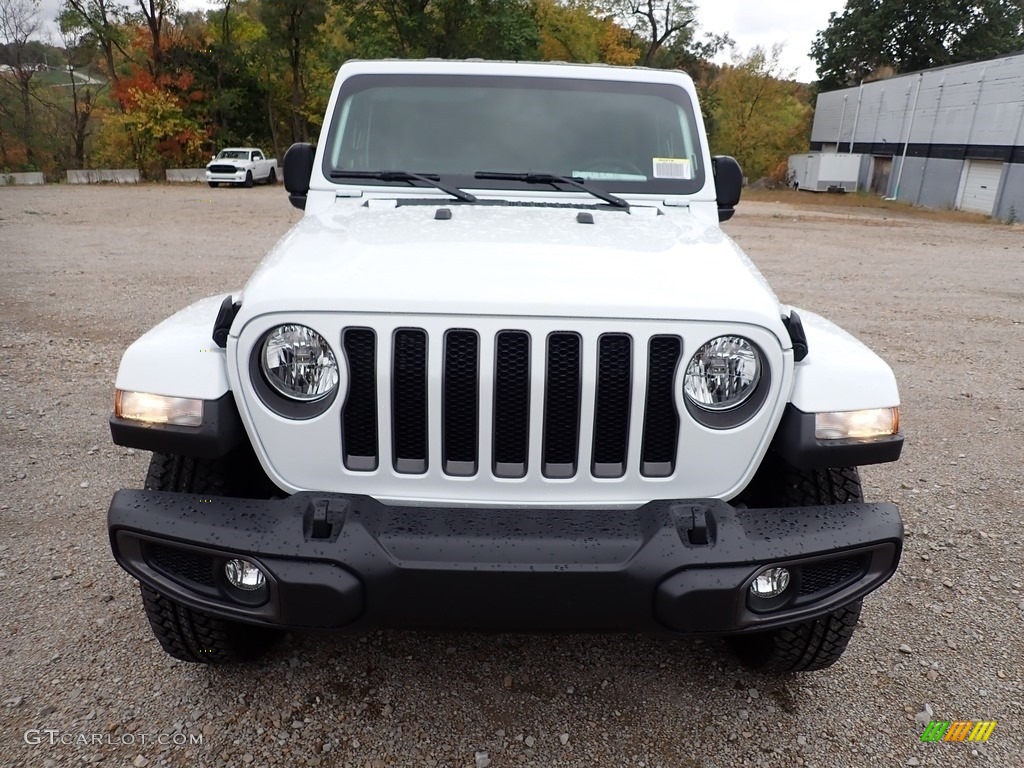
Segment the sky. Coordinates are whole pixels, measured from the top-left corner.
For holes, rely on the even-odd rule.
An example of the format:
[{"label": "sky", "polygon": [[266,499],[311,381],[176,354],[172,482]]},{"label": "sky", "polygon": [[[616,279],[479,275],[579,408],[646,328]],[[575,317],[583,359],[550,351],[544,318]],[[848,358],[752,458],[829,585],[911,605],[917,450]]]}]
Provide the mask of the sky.
[{"label": "sky", "polygon": [[[816,33],[827,25],[830,12],[842,10],[846,0],[696,0],[697,18],[701,32],[729,33],[736,42],[738,52],[745,53],[757,44],[768,49],[775,43],[785,43],[782,60],[785,71],[795,71],[800,82],[811,82],[816,79],[815,64],[807,55]],[[42,16],[46,19],[53,18],[61,0],[41,0]],[[204,7],[210,4],[201,0],[180,0],[180,5],[187,8]],[[720,58],[720,62],[729,62],[730,54],[726,51]]]},{"label": "sky", "polygon": [[[816,33],[827,26],[830,13],[842,11],[846,0],[696,0],[697,14],[700,32],[727,33],[736,41],[736,48],[741,53],[745,53],[758,44],[768,50],[774,43],[784,43],[782,62],[785,72],[795,71],[797,80],[808,83],[816,80],[816,63],[807,57]],[[720,63],[729,61],[729,54],[725,53],[720,57]]]}]

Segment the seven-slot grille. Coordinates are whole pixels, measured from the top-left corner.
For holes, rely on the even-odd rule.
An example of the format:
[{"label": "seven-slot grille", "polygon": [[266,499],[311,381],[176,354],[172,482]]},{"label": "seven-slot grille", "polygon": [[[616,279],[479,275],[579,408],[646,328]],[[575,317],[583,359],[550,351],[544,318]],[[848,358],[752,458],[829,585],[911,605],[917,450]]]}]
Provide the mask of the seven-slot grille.
[{"label": "seven-slot grille", "polygon": [[217,174],[233,174],[239,169],[232,165],[222,164],[216,164],[209,166],[209,172]]},{"label": "seven-slot grille", "polygon": [[[386,359],[381,359],[375,331],[367,328],[346,328],[341,336],[348,367],[349,387],[342,414],[343,463],[352,472],[372,471],[389,463],[397,474],[420,475],[437,461],[444,475],[469,478],[484,470],[498,478],[522,478],[537,465],[545,478],[568,479],[583,471],[596,478],[619,479],[631,471],[649,478],[669,477],[675,471],[679,426],[674,387],[683,345],[680,336],[655,335],[639,340],[626,333],[603,333],[589,349],[578,332],[556,331],[538,338],[523,330],[508,329],[497,332],[483,360],[479,332],[455,327],[443,332],[441,381],[430,382],[428,352],[431,347],[427,331],[419,328],[395,329]],[[431,418],[428,412],[430,386],[440,386],[440,456],[429,456]],[[378,413],[377,380],[390,383],[390,414]],[[390,429],[390,455],[380,456],[379,430]],[[490,466],[481,467],[480,441],[489,440]],[[581,423],[588,399],[593,403],[593,424]],[[491,386],[488,409],[482,409],[482,386]],[[590,457],[589,466],[580,467],[581,455]],[[630,435],[639,437],[630,456]],[[543,355],[534,354],[535,344],[543,344]],[[588,441],[590,450],[581,452],[581,441]],[[636,354],[640,343],[644,354]]]}]

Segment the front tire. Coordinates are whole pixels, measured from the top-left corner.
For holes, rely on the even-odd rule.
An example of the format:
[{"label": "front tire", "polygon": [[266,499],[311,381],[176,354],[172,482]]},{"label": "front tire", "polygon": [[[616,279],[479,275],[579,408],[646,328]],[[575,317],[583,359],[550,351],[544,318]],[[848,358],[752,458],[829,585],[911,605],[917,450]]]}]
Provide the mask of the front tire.
[{"label": "front tire", "polygon": [[211,181],[212,182],[208,182],[210,188],[215,188],[219,187],[219,183]]},{"label": "front tire", "polygon": [[254,185],[254,181],[253,176],[251,171],[247,171],[245,180],[243,184],[245,188],[252,188]]},{"label": "front tire", "polygon": [[[271,648],[284,633],[279,630],[222,619],[188,607],[143,584],[141,588],[143,605],[153,633],[166,653],[179,660],[196,663],[219,664],[254,660]],[[222,459],[206,459],[153,453],[145,484],[145,489],[186,493],[267,498],[272,492],[272,487],[250,451],[239,451]]]},{"label": "front tire", "polygon": [[[761,672],[782,673],[822,670],[835,664],[844,653],[853,634],[861,611],[862,601],[857,600],[818,618],[775,629],[730,637],[726,641],[732,652],[744,666]],[[750,507],[792,507],[863,502],[862,488],[858,471],[855,467],[820,470],[799,470],[782,462],[767,460],[741,500]]]}]

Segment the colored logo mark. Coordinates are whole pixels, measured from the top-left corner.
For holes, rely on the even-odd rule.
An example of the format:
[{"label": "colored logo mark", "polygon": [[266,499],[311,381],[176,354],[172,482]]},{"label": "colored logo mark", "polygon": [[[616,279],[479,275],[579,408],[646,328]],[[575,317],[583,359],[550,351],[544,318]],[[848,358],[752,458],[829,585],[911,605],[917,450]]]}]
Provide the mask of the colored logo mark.
[{"label": "colored logo mark", "polygon": [[925,729],[920,738],[922,742],[956,741],[987,742],[997,723],[996,721],[931,721]]}]

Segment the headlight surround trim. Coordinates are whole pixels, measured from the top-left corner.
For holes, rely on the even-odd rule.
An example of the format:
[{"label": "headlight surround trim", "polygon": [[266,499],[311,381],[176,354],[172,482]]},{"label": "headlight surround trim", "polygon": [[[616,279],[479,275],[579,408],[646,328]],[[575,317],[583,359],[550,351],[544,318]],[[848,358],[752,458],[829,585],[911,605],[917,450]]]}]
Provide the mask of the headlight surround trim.
[{"label": "headlight surround trim", "polygon": [[[686,399],[702,410],[717,413],[727,412],[740,407],[753,395],[760,381],[764,365],[763,356],[755,343],[739,335],[729,334],[716,337],[702,344],[690,358],[683,373],[683,391]],[[716,376],[720,379],[743,377],[748,380],[742,391],[721,403],[715,403],[700,399],[701,392],[710,398],[721,386],[709,387],[707,382]],[[705,368],[710,359],[730,357],[744,369],[753,368],[752,372],[745,370],[735,371],[731,365],[726,372],[717,374]]]},{"label": "headlight surround trim", "polygon": [[[767,357],[759,346],[752,340],[737,334],[725,334],[715,337],[700,345],[680,371],[681,380],[677,385],[682,394],[682,401],[691,418],[699,424],[709,429],[722,430],[737,428],[747,423],[759,413],[767,400],[771,387],[771,369],[767,361]],[[692,399],[686,389],[686,378],[696,357],[700,355],[706,346],[724,338],[740,338],[753,350],[757,363],[757,378],[743,399],[727,408],[715,410],[703,406]]]},{"label": "headlight surround trim", "polygon": [[[252,348],[249,358],[249,376],[253,388],[262,403],[274,413],[292,420],[307,420],[322,415],[331,407],[344,384],[343,357],[338,355],[326,337],[311,327],[291,322],[277,324],[262,333]],[[266,368],[265,357],[268,343],[273,336],[285,328],[297,328],[305,330],[319,339],[324,349],[329,352],[335,371],[333,386],[330,390],[318,395],[314,398],[300,399],[270,380],[272,375]]]}]

